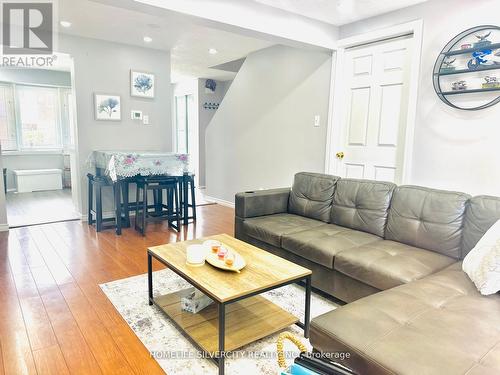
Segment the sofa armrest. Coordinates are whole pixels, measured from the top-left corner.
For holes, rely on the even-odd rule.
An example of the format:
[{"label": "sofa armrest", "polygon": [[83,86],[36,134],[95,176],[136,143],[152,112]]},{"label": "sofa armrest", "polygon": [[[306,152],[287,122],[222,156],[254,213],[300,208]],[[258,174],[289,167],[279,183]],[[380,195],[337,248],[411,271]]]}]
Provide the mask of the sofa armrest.
[{"label": "sofa armrest", "polygon": [[278,189],[261,190],[259,191],[237,193],[235,197],[235,208],[236,216],[242,218],[248,218],[282,213],[286,213],[288,209],[288,201],[291,188],[280,188]]}]

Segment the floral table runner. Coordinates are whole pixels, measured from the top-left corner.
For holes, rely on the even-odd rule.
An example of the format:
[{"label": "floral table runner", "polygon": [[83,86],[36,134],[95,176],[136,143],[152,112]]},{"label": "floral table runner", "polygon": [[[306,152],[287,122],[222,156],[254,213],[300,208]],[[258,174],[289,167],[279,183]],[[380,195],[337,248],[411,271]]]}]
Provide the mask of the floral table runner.
[{"label": "floral table runner", "polygon": [[97,168],[103,169],[108,176],[114,181],[120,178],[132,177],[138,175],[146,176],[153,175],[164,175],[181,176],[186,172],[191,172],[189,164],[189,154],[171,153],[144,151],[94,151],[91,156],[91,163]]}]

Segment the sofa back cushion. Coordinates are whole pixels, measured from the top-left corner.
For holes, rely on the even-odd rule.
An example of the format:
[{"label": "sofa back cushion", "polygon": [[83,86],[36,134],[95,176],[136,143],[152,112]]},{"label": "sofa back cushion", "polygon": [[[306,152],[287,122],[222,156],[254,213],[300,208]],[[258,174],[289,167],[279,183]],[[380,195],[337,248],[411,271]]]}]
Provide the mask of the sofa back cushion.
[{"label": "sofa back cushion", "polygon": [[289,200],[289,212],[295,214],[323,221],[328,223],[330,219],[331,206],[336,183],[339,179],[339,177],[323,174],[316,173],[300,172],[295,175],[291,193]]},{"label": "sofa back cushion", "polygon": [[469,200],[466,212],[464,226],[462,248],[462,259],[473,248],[486,232],[497,220],[500,220],[500,197],[486,196],[477,196]]},{"label": "sofa back cushion", "polygon": [[374,234],[383,237],[384,235],[391,198],[396,185],[392,183],[368,180],[346,179],[342,179],[337,182],[334,194],[332,207],[331,222],[338,225]]},{"label": "sofa back cushion", "polygon": [[466,194],[414,186],[401,186],[395,189],[391,203],[385,235],[386,239],[400,242],[417,247],[438,252],[456,259],[461,258],[461,248],[463,224],[467,202],[470,197]]}]

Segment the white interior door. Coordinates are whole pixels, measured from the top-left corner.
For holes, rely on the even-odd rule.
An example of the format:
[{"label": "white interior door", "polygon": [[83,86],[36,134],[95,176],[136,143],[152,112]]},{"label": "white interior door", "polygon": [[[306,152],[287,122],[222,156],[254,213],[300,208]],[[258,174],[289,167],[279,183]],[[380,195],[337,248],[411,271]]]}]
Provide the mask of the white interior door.
[{"label": "white interior door", "polygon": [[404,154],[404,147],[407,116],[409,83],[409,75],[411,64],[411,36],[406,36],[356,47],[345,50],[343,62],[342,93],[340,141],[334,151],[336,158],[335,172],[342,177],[373,179],[401,183]]}]

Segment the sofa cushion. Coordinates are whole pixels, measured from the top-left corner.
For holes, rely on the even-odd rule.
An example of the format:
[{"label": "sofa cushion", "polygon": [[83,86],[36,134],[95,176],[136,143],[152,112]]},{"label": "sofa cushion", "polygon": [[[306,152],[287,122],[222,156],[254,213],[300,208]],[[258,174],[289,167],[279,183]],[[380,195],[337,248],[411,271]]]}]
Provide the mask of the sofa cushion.
[{"label": "sofa cushion", "polygon": [[500,374],[500,295],[481,296],[467,276],[461,269],[460,263],[456,263],[442,271],[429,277],[366,297],[313,319],[311,325],[310,342],[316,349],[328,353],[349,352],[352,356],[342,362],[360,374],[438,375],[449,374],[461,375]]},{"label": "sofa cushion", "polygon": [[384,235],[389,207],[393,191],[397,185],[387,182],[383,182],[367,180],[347,179],[342,179],[337,182],[334,194],[332,208],[331,222],[336,224],[374,234],[383,238]]},{"label": "sofa cushion", "polygon": [[470,199],[466,211],[464,225],[462,247],[462,257],[464,257],[477,243],[491,226],[498,220],[500,220],[500,197],[484,196],[477,196]]},{"label": "sofa cushion", "polygon": [[332,224],[323,224],[323,225],[298,232],[291,233],[283,235],[282,242],[282,247],[287,250],[306,259],[329,268],[333,268],[334,256],[341,251],[359,246],[368,243],[380,240],[380,237],[367,233],[350,229]]},{"label": "sofa cushion", "polygon": [[434,252],[413,247],[397,242],[386,240],[381,240],[352,249],[337,254],[334,265],[334,269],[346,275],[379,289],[384,290],[416,280],[437,272],[457,261],[452,258]]},{"label": "sofa cushion", "polygon": [[324,174],[301,172],[295,175],[291,193],[289,200],[289,212],[295,214],[327,222],[329,222],[332,202],[335,186],[339,177]]},{"label": "sofa cushion", "polygon": [[281,239],[284,234],[287,234],[302,231],[308,228],[312,228],[323,225],[325,224],[320,221],[292,214],[277,214],[273,215],[251,218],[244,220],[243,227],[246,234],[251,237],[275,246],[281,247]]},{"label": "sofa cushion", "polygon": [[385,238],[417,247],[438,252],[456,259],[461,257],[461,245],[462,229],[466,206],[469,196],[465,194],[414,186],[399,186],[394,192],[389,213]]}]

